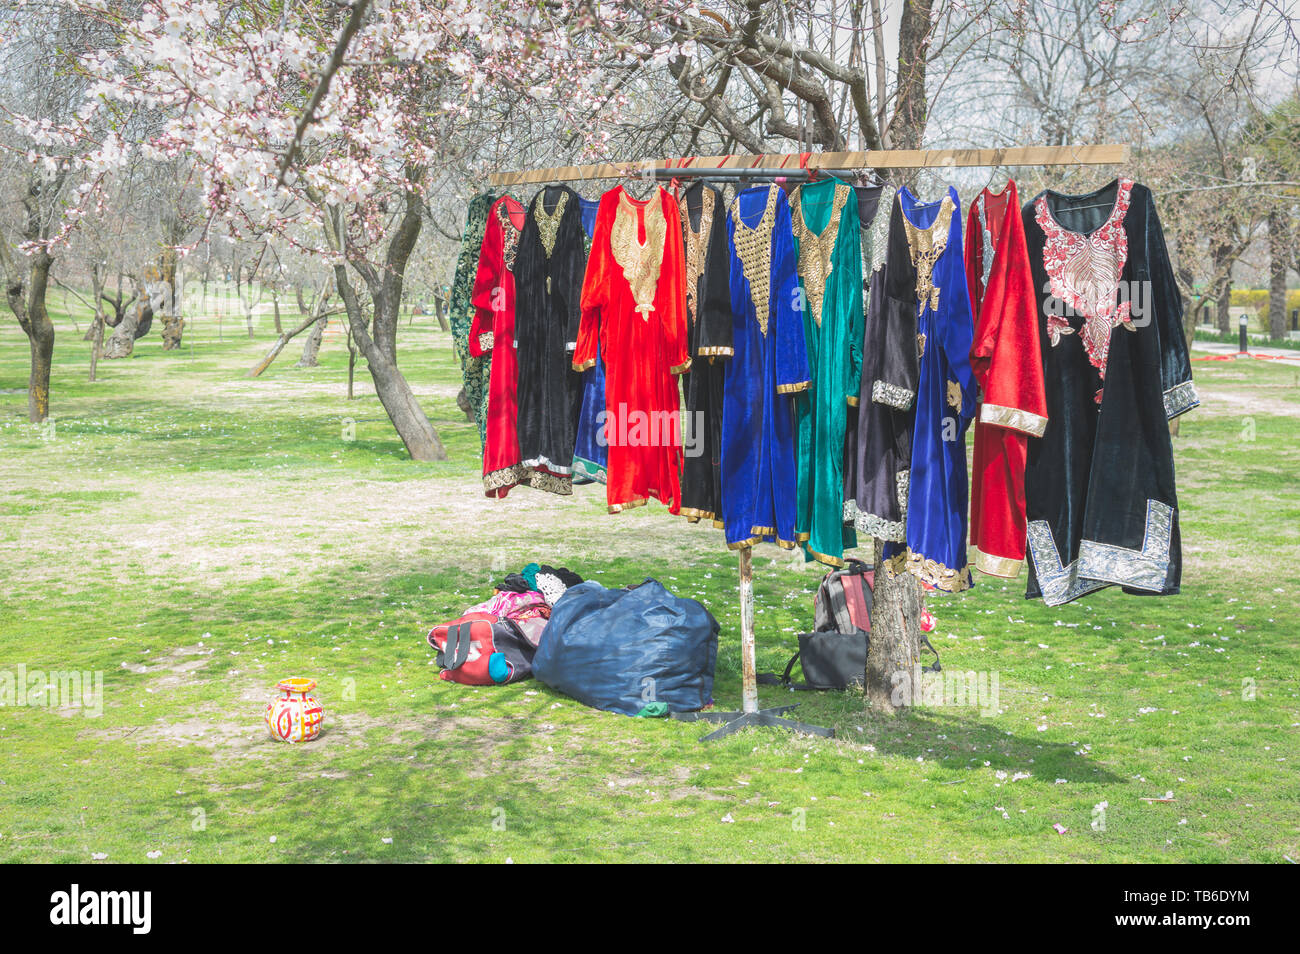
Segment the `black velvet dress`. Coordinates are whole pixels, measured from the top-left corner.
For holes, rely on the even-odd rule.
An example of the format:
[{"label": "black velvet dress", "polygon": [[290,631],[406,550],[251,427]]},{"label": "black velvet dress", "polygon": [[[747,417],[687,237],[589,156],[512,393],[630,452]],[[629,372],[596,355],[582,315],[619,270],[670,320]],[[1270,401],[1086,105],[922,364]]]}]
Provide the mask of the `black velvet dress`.
[{"label": "black velvet dress", "polygon": [[563,494],[571,493],[575,434],[574,410],[579,382],[569,363],[575,346],[580,314],[580,299],[586,259],[585,240],[579,195],[567,186],[547,186],[533,197],[519,242],[514,271],[516,286],[515,346],[519,365],[517,426],[522,464],[534,472],[528,483],[535,488]]},{"label": "black velvet dress", "polygon": [[[853,514],[859,534],[898,544],[906,540],[906,522],[916,395],[919,377],[917,313],[915,303],[916,269],[912,262],[901,208],[896,191],[888,186],[877,204],[877,215],[888,215],[884,254],[875,251],[864,325],[863,366],[859,398]],[[878,236],[880,220],[873,217],[872,236]]]},{"label": "black velvet dress", "polygon": [[[883,300],[883,274],[886,258],[891,209],[897,193],[891,184],[855,186],[858,203],[861,241],[864,318],[864,340],[859,345],[862,356],[862,380],[869,398],[870,382],[875,378],[877,363],[883,344],[880,319]],[[855,526],[863,535],[860,544],[867,548],[866,561],[871,563],[871,538],[887,530],[857,507],[860,467],[864,466],[859,449],[860,436],[869,441],[891,432],[890,419],[893,411],[886,406],[873,407],[869,400],[865,411],[868,423],[863,425],[862,392],[849,403],[844,453],[844,522]],[[867,463],[863,471],[870,472],[874,467]]]},{"label": "black velvet dress", "polygon": [[1025,205],[1022,213],[1038,305],[1048,418],[1043,437],[1029,439],[1025,485],[1030,565],[1027,596],[1056,606],[1112,584],[1134,594],[1177,594],[1180,585],[1181,553],[1172,445],[1166,421],[1200,404],[1192,380],[1182,318],[1182,306],[1150,190],[1126,178],[1086,195],[1069,196],[1047,191]]},{"label": "black velvet dress", "polygon": [[685,189],[679,200],[684,242],[689,353],[692,361],[689,371],[682,375],[688,421],[684,430],[684,459],[681,486],[682,503],[681,512],[690,521],[710,520],[721,529],[721,437],[725,366],[733,353],[731,304],[729,286],[730,256],[727,243],[726,204],[720,192],[700,180]]}]

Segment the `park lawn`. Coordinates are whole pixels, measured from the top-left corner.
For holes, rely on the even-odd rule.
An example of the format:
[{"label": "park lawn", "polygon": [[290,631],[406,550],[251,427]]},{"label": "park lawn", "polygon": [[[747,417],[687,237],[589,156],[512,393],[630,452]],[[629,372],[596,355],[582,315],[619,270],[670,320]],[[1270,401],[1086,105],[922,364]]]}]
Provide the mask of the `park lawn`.
[{"label": "park lawn", "polygon": [[[859,693],[763,693],[764,702],[799,701],[798,718],[837,729],[834,741],[755,730],[704,746],[701,725],[633,719],[591,710],[534,682],[478,690],[440,682],[424,633],[488,594],[493,580],[535,559],[617,586],[654,575],[676,592],[702,600],[723,624],[715,694],[720,707],[739,706],[736,564],[717,532],[672,518],[659,506],[607,517],[600,486],[558,499],[519,489],[502,503],[482,498],[476,433],[454,406],[459,381],[448,338],[423,318],[401,331],[401,363],[450,451],[442,464],[409,462],[359,366],[357,400],[345,400],[346,352],[338,335],[327,336],[320,369],[296,370],[297,341],[261,379],[244,377],[272,340],[267,320],[251,342],[231,318],[219,342],[209,321],[190,328],[182,351],[163,354],[155,331],[129,360],[100,363],[100,381],[85,383],[89,348],[60,312],[50,426],[26,424],[27,343],[11,318],[0,322],[0,669],[102,671],[102,714],[34,705],[0,707],[0,859],[8,861],[208,862],[217,861],[1278,861],[1300,858],[1300,636],[1300,567],[1300,371],[1294,362],[1197,362],[1204,407],[1184,417],[1177,443],[1185,564],[1182,595],[1155,600],[1106,591],[1057,609],[1023,599],[1023,582],[980,577],[968,594],[929,597],[945,671],[997,674],[998,709],[930,705],[893,718],[870,710]],[[759,670],[778,670],[810,620],[818,569],[768,546],[755,551]],[[316,677],[328,727],[315,743],[291,747],[269,739],[261,715],[279,677]]]}]

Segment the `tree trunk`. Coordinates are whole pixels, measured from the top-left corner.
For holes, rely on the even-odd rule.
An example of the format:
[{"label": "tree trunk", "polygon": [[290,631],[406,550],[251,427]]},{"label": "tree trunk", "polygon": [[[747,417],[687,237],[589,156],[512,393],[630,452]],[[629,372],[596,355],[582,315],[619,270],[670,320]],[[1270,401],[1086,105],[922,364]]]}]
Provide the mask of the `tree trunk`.
[{"label": "tree trunk", "polygon": [[[335,285],[345,308],[352,336],[367,362],[377,395],[412,459],[420,461],[446,460],[447,454],[437,434],[398,367],[396,353],[396,337],[405,268],[420,232],[423,212],[417,189],[407,190],[404,213],[390,241],[384,266],[380,270],[369,263],[353,262],[353,266],[366,282],[371,298],[373,314],[366,313],[349,279],[348,265],[335,264]],[[342,247],[336,231],[332,240],[336,247]]]},{"label": "tree trunk", "polygon": [[868,699],[873,707],[891,713],[913,705],[921,699],[920,643],[921,590],[917,579],[905,570],[892,578],[883,566],[881,541],[876,539],[872,613],[872,632],[865,675],[865,686]]},{"label": "tree trunk", "polygon": [[53,260],[48,251],[42,250],[32,253],[26,282],[21,273],[21,266],[14,262],[6,246],[3,258],[6,274],[6,296],[10,307],[29,341],[29,356],[28,414],[30,423],[42,423],[48,418],[51,369],[55,330],[47,309],[49,273]]},{"label": "tree trunk", "polygon": [[102,357],[109,360],[125,358],[132,355],[135,341],[143,335],[142,327],[147,330],[152,321],[153,310],[148,291],[141,280],[133,307],[127,308],[121,321],[116,327],[104,348]]},{"label": "tree trunk", "polygon": [[91,266],[93,297],[95,308],[94,316],[89,332],[92,345],[88,381],[93,383],[96,379],[98,362],[103,348],[105,321],[103,290],[104,279],[101,267],[97,262]]},{"label": "tree trunk", "polygon": [[301,368],[318,367],[318,357],[324,333],[328,324],[328,318],[322,317],[316,321],[304,342],[302,354],[296,366]]},{"label": "tree trunk", "polygon": [[1286,214],[1281,210],[1273,210],[1268,217],[1269,235],[1269,266],[1270,278],[1269,301],[1269,336],[1272,341],[1281,341],[1286,337],[1287,327],[1286,298],[1286,284],[1289,255],[1289,229]]},{"label": "tree trunk", "polygon": [[160,263],[161,280],[163,284],[165,297],[163,303],[162,349],[166,351],[180,349],[184,325],[178,256],[175,248],[169,246],[164,248]]},{"label": "tree trunk", "polygon": [[448,332],[450,329],[448,314],[448,300],[440,296],[435,296],[434,302],[436,315],[441,331]]},{"label": "tree trunk", "polygon": [[354,399],[354,387],[355,367],[357,355],[357,349],[352,335],[350,323],[349,321],[347,336],[347,345],[349,353],[347,384],[347,398],[349,401]]},{"label": "tree trunk", "polygon": [[282,351],[289,341],[308,328],[315,325],[320,321],[327,320],[327,315],[322,313],[326,298],[323,294],[317,297],[316,310],[297,326],[286,333],[282,331],[266,356],[250,370],[248,377],[256,377],[262,374]]},{"label": "tree trunk", "polygon": [[274,285],[271,290],[273,307],[273,318],[275,331],[278,336],[284,335],[278,297],[278,288]]},{"label": "tree trunk", "polygon": [[1216,323],[1221,335],[1235,335],[1236,329],[1232,328],[1230,310],[1231,281],[1221,282],[1217,290],[1215,302],[1216,314]]}]

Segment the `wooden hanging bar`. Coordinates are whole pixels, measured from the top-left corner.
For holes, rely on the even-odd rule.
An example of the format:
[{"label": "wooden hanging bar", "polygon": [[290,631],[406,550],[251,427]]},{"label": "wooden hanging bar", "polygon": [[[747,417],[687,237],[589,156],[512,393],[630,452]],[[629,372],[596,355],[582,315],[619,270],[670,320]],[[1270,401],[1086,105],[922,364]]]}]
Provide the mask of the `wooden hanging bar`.
[{"label": "wooden hanging bar", "polygon": [[788,169],[795,172],[805,169],[860,169],[1087,165],[1125,164],[1130,160],[1130,146],[1126,144],[1009,147],[986,149],[889,150],[689,157],[544,168],[491,174],[489,181],[495,187],[568,181],[634,177],[651,178],[670,170],[699,174],[700,170],[761,169],[769,173],[775,169]]}]

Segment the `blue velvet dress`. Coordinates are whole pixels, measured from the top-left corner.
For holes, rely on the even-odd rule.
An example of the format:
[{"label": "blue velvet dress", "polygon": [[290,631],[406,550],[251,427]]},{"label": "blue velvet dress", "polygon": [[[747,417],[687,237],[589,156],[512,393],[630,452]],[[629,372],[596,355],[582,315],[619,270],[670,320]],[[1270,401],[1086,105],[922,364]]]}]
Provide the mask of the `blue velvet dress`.
[{"label": "blue velvet dress", "polygon": [[808,388],[810,380],[802,318],[797,305],[799,290],[790,208],[782,189],[774,185],[744,189],[732,202],[727,219],[734,354],[727,370],[724,390],[721,457],[723,521],[727,545],[735,550],[768,540],[790,550],[796,546],[795,524],[797,499],[792,395]]},{"label": "blue velvet dress", "polygon": [[[581,373],[580,398],[574,455],[574,476],[605,483],[608,451],[602,432],[602,423],[598,417],[606,409],[604,367],[598,347],[596,365]],[[590,247],[600,201],[584,199],[580,200],[583,227]]]},{"label": "blue velvet dress", "polygon": [[[968,488],[965,435],[976,409],[976,387],[969,359],[973,335],[973,323],[963,258],[961,213],[957,193],[951,186],[947,196],[936,202],[922,203],[906,188],[900,190],[886,276],[886,292],[895,315],[908,307],[916,317],[915,412],[906,513],[906,543],[887,543],[884,552],[885,570],[893,575],[905,569],[937,589],[956,593],[972,586],[966,547]],[[909,322],[899,321],[893,327],[910,329]],[[897,382],[901,388],[912,382]]]}]

